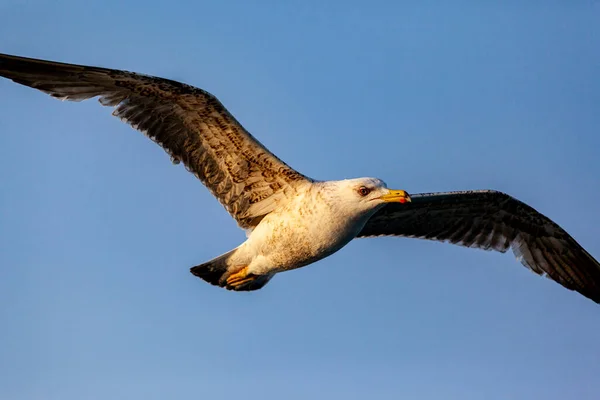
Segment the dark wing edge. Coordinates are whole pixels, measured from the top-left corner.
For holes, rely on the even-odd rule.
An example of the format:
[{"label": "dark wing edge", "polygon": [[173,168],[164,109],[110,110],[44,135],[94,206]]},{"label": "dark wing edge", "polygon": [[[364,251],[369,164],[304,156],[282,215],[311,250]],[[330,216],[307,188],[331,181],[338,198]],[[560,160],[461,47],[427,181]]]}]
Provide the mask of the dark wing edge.
[{"label": "dark wing edge", "polygon": [[427,193],[411,195],[412,202],[404,204],[388,204],[373,215],[357,237],[396,236],[425,239],[451,243],[468,247],[505,252],[510,248],[521,263],[537,274],[544,275],[569,289],[574,290],[600,304],[600,264],[579,243],[557,224],[528,205],[504,193],[490,190],[437,193]]},{"label": "dark wing edge", "polygon": [[310,179],[294,170],[270,152],[248,132],[241,125],[213,95],[201,89],[171,80],[119,70],[55,62],[0,54],[0,76],[10,79],[17,83],[37,89],[62,100],[79,101],[97,97],[102,105],[115,107],[113,114],[143,133],[163,148],[170,156],[174,163],[182,162],[190,172],[197,176],[235,219],[242,228],[250,229],[257,225],[262,218],[287,198],[286,194]]}]

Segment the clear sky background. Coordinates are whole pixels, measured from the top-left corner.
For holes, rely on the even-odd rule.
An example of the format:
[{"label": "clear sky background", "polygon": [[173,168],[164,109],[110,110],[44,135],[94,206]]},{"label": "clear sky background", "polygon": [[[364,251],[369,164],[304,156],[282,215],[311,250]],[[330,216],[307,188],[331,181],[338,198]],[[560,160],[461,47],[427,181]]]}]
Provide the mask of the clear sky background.
[{"label": "clear sky background", "polygon": [[[278,275],[261,292],[233,293],[211,286],[189,274],[188,269],[238,245],[246,236],[207,190],[181,166],[172,166],[164,150],[116,119],[96,102],[62,103],[33,90],[0,79],[0,398],[8,400],[167,399],[320,399],[598,399],[600,387],[600,306],[525,269],[511,256],[410,239],[366,239],[354,241],[338,253],[307,268]],[[293,167],[318,180],[376,175],[393,187],[413,192],[492,188],[510,193],[557,221],[594,255],[600,258],[600,161],[600,5],[597,1],[463,2],[300,1],[122,2],[0,0],[0,52],[132,70],[183,81],[213,92],[256,137]]]}]

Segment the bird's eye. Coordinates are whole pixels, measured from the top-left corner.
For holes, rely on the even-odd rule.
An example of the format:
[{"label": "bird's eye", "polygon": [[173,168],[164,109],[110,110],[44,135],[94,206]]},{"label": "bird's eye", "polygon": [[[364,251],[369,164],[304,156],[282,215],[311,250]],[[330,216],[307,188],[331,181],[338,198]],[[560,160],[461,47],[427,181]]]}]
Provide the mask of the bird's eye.
[{"label": "bird's eye", "polygon": [[358,189],[358,193],[363,197],[368,195],[371,191],[370,189],[364,186],[362,186]]}]

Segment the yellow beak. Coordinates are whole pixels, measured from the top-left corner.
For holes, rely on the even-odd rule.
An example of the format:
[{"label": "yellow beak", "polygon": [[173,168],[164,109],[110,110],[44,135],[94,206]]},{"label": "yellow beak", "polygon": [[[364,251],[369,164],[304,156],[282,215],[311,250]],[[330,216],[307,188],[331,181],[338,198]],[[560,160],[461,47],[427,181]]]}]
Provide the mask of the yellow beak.
[{"label": "yellow beak", "polygon": [[390,190],[388,194],[381,196],[381,200],[385,202],[395,202],[402,203],[411,202],[411,199],[407,192],[403,190]]}]

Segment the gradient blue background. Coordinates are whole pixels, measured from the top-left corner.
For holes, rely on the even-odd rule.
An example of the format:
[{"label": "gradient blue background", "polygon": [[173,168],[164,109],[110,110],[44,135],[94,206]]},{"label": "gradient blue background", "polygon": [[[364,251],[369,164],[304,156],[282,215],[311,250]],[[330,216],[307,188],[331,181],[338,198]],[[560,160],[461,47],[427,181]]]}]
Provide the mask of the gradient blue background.
[{"label": "gradient blue background", "polygon": [[[501,399],[598,399],[600,392],[600,306],[526,270],[511,256],[411,239],[362,239],[313,266],[279,275],[259,293],[232,293],[208,285],[189,274],[188,268],[233,248],[244,240],[244,233],[199,182],[181,166],[173,167],[161,148],[114,118],[94,101],[79,104],[58,102],[36,91],[0,79],[0,398],[8,400],[306,398]],[[557,221],[594,255],[599,258],[600,138],[600,4],[596,1],[492,2],[400,2],[358,1],[218,2],[22,1],[0,1],[0,52],[132,70],[179,80],[210,90],[272,151],[305,174],[322,180],[373,175],[410,192],[492,188],[511,193]]]}]

